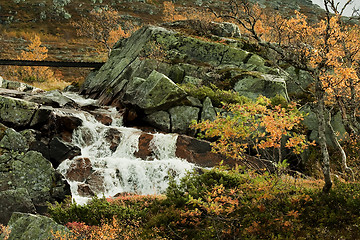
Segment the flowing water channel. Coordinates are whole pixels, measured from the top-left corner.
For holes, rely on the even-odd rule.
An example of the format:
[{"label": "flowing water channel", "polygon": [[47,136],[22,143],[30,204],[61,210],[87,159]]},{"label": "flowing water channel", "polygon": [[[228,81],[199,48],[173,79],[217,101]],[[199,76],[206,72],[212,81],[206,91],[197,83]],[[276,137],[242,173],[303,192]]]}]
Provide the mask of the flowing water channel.
[{"label": "flowing water channel", "polygon": [[[92,172],[101,177],[102,181],[102,186],[93,186],[97,195],[108,197],[122,192],[142,194],[160,194],[164,192],[168,185],[170,175],[177,180],[184,176],[187,172],[196,166],[188,162],[175,156],[177,134],[164,134],[158,133],[154,135],[150,143],[150,147],[153,154],[149,160],[143,160],[134,156],[134,154],[138,149],[139,138],[142,132],[138,129],[126,127],[122,126],[122,119],[119,118],[115,108],[110,108],[109,112],[113,119],[111,126],[105,125],[95,119],[95,117],[89,113],[81,111],[75,115],[82,120],[82,125],[73,131],[72,143],[81,149],[81,156],[73,159],[62,162],[58,168],[61,173],[65,176],[69,168],[75,159],[86,158],[90,160],[92,167]],[[78,190],[80,185],[86,183],[86,180],[80,182],[67,179],[70,185],[73,199],[80,204],[86,203],[90,198],[79,195]],[[107,139],[112,132],[117,132],[120,136],[119,142],[115,149]],[[90,100],[82,99],[74,95],[67,95],[81,105],[88,104]]]}]

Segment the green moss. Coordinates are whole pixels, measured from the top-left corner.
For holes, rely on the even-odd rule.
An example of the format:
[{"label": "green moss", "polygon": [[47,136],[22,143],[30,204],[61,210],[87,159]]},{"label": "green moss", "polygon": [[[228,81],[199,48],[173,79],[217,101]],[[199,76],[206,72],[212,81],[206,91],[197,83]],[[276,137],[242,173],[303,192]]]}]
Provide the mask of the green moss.
[{"label": "green moss", "polygon": [[220,107],[224,104],[236,103],[240,103],[241,104],[249,101],[249,99],[245,97],[241,96],[237,93],[233,91],[229,90],[228,91],[219,89],[214,85],[209,86],[211,87],[206,86],[202,86],[198,87],[192,84],[186,83],[188,84],[181,84],[180,87],[186,91],[189,95],[197,98],[201,100],[202,101],[204,101],[206,97],[209,97],[215,107]]},{"label": "green moss", "polygon": [[277,106],[279,105],[283,108],[287,108],[288,104],[288,102],[285,98],[284,96],[277,94],[276,96],[270,99],[272,107],[273,106]]}]

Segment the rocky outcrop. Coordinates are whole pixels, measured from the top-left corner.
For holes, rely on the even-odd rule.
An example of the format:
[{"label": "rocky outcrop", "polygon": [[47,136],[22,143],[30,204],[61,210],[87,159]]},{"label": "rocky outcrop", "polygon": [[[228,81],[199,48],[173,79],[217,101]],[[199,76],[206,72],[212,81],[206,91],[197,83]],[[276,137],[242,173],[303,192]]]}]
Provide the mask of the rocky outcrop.
[{"label": "rocky outcrop", "polygon": [[9,190],[5,190],[0,192],[0,206],[1,210],[0,215],[0,223],[3,224],[7,224],[11,217],[14,212],[32,213],[36,213],[36,209],[26,188],[16,188],[18,189]]},{"label": "rocky outcrop", "polygon": [[131,91],[131,95],[127,93],[127,97],[123,100],[125,104],[129,104],[141,109],[146,113],[152,113],[157,110],[167,109],[171,106],[174,105],[183,98],[186,94],[184,90],[179,87],[170,79],[165,75],[154,70],[151,73],[146,80],[142,81],[135,89],[136,84],[134,83],[136,80],[129,83],[130,87],[126,89]]},{"label": "rocky outcrop", "polygon": [[43,213],[47,211],[47,202],[62,201],[66,195],[71,195],[69,186],[63,177],[55,169],[62,160],[78,155],[81,151],[70,144],[66,139],[64,133],[72,131],[81,124],[81,120],[70,115],[64,114],[66,107],[76,107],[74,101],[65,97],[59,92],[46,92],[34,91],[30,86],[2,80],[1,85],[8,89],[0,88],[0,207],[1,211],[0,218],[0,223],[7,224],[13,212]]},{"label": "rocky outcrop", "polygon": [[211,39],[207,41],[189,36],[175,29],[188,28],[196,24],[189,21],[181,21],[167,24],[162,27],[148,26],[137,31],[130,38],[117,42],[108,61],[96,72],[89,76],[81,88],[81,93],[92,98],[98,98],[101,104],[110,105],[131,109],[131,117],[126,117],[125,120],[149,124],[161,130],[181,133],[192,134],[188,127],[191,121],[198,121],[202,119],[213,119],[216,115],[210,99],[204,97],[205,102],[192,98],[177,84],[192,83],[195,87],[227,79],[228,81],[233,83],[233,90],[238,92],[242,95],[252,98],[262,95],[269,97],[281,95],[287,99],[286,77],[281,75],[276,69],[266,66],[266,60],[256,54],[242,49],[243,41],[233,39],[241,37],[237,27],[230,23],[212,23],[210,30],[216,40]]},{"label": "rocky outcrop", "polygon": [[[21,195],[28,195],[27,199],[31,200],[31,202],[35,207],[38,212],[42,212],[46,210],[47,202],[64,199],[66,195],[70,194],[69,188],[66,182],[56,174],[56,172],[49,161],[42,156],[39,152],[31,151],[26,152],[5,152],[0,157],[0,189],[2,194],[4,194],[10,198],[16,198],[19,193],[19,189],[24,189]],[[10,211],[14,209],[10,206],[6,207],[4,205],[2,209],[6,209]],[[6,218],[0,220],[2,223],[6,223],[8,219]],[[25,210],[30,208],[21,208]],[[2,204],[6,204],[3,201]]]},{"label": "rocky outcrop", "polygon": [[54,234],[57,232],[61,233],[61,235],[64,235],[70,231],[62,225],[58,224],[52,219],[45,216],[36,215],[28,213],[23,213],[15,212],[12,216],[8,224],[11,230],[11,232],[9,236],[9,240],[26,240],[30,239],[35,240],[52,239]]}]

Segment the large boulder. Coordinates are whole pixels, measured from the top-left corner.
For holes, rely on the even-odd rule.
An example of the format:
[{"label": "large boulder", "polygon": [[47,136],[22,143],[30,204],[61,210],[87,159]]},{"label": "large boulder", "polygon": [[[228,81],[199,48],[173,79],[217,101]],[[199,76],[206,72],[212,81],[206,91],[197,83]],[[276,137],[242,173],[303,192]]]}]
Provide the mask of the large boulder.
[{"label": "large boulder", "polygon": [[0,122],[7,124],[14,127],[20,127],[29,126],[35,113],[39,107],[39,105],[35,103],[30,102],[19,99],[12,98],[10,97],[6,97],[0,96]]},{"label": "large boulder", "polygon": [[172,129],[173,132],[181,133],[185,134],[186,133],[190,134],[192,133],[188,130],[189,126],[192,122],[197,120],[199,116],[200,109],[196,107],[186,106],[178,106],[170,109],[169,112],[171,117]]},{"label": "large boulder", "polygon": [[66,195],[70,194],[70,190],[64,179],[59,176],[54,169],[49,161],[42,156],[39,152],[31,151],[26,152],[5,152],[0,157],[0,190],[3,191],[22,189],[26,189],[32,202],[39,212],[44,211],[48,201],[62,200]]},{"label": "large boulder", "polygon": [[140,84],[133,93],[132,98],[126,100],[126,103],[137,106],[145,111],[145,113],[151,113],[157,110],[166,109],[173,105],[182,99],[186,94],[184,90],[179,87],[171,80],[165,75],[154,70],[145,81]]},{"label": "large boulder", "polygon": [[265,96],[269,98],[275,97],[277,95],[283,96],[285,99],[289,99],[287,92],[286,79],[275,75],[264,74],[257,78],[251,77],[244,78],[238,81],[233,89],[241,95],[245,96],[249,98],[254,99],[261,95]]},{"label": "large boulder", "polygon": [[8,240],[36,240],[53,239],[53,235],[57,232],[64,236],[64,235],[70,231],[64,226],[57,223],[52,219],[48,217],[26,213],[14,212],[8,224],[10,228],[11,232]]},{"label": "large boulder", "polygon": [[11,215],[15,212],[34,213],[36,213],[36,210],[27,190],[28,189],[22,188],[17,188],[19,189],[0,191],[0,224],[6,225],[10,219]]},{"label": "large boulder", "polygon": [[153,126],[163,131],[169,132],[171,129],[171,124],[170,115],[168,112],[164,111],[158,111],[148,115],[147,116],[145,119],[145,121],[146,121]]}]

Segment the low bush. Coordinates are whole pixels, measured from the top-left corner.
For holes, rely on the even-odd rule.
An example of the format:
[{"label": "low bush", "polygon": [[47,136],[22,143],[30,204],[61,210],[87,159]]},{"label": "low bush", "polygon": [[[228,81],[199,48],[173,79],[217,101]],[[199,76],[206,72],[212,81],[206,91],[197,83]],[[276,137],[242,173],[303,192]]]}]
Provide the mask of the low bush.
[{"label": "low bush", "polygon": [[[360,232],[360,211],[358,207],[360,203],[360,184],[336,182],[334,187],[328,194],[324,194],[321,189],[322,183],[318,181],[299,179],[289,176],[282,176],[245,170],[241,168],[226,170],[223,166],[209,170],[191,172],[179,182],[172,181],[165,196],[150,196],[128,195],[113,199],[95,198],[87,206],[81,206],[74,204],[67,204],[57,205],[51,209],[50,214],[57,221],[67,225],[73,233],[72,237],[56,239],[105,239],[111,235],[110,239],[358,239]],[[76,234],[83,237],[74,238]]]}]

